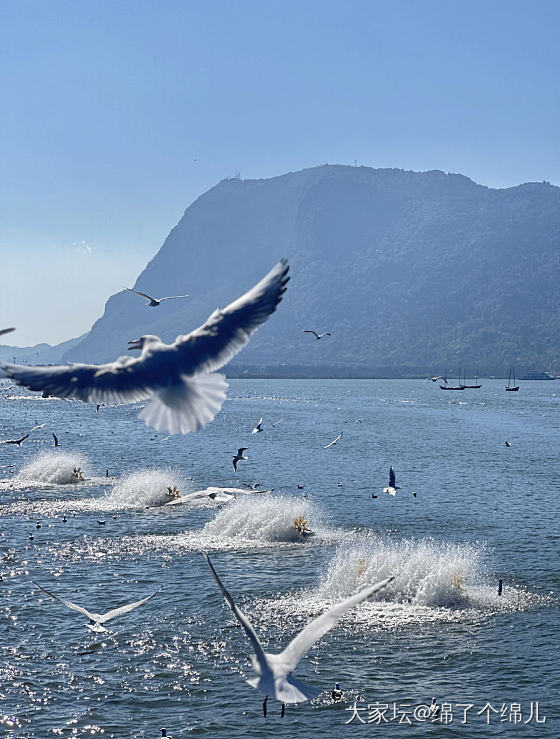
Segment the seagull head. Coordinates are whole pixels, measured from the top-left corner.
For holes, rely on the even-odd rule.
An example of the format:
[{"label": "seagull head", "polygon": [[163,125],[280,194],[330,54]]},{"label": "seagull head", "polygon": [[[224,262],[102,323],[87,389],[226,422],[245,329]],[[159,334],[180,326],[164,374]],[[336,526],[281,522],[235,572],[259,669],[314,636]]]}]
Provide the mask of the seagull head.
[{"label": "seagull head", "polygon": [[155,343],[160,341],[159,337],[152,335],[143,335],[137,339],[128,342],[128,350],[144,350],[145,346],[151,343]]}]

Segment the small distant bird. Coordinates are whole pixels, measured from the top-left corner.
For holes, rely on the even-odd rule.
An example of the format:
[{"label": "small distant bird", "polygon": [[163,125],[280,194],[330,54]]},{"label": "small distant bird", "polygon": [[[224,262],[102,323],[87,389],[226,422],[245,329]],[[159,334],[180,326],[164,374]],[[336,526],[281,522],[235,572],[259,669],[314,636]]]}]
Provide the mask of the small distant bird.
[{"label": "small distant bird", "polygon": [[218,576],[207,554],[203,554],[214,578],[226,602],[248,637],[254,652],[249,658],[256,675],[247,681],[249,685],[258,689],[265,697],[263,704],[263,714],[266,719],[267,712],[267,702],[269,694],[283,703],[282,715],[284,716],[284,703],[299,703],[316,697],[320,691],[294,679],[292,675],[298,664],[314,643],[335,626],[345,613],[367,599],[394,579],[390,577],[360,591],[354,595],[334,605],[305,626],[280,654],[271,654],[265,652],[249,620],[237,606]]},{"label": "small distant bird", "polygon": [[372,499],[374,499],[378,498],[378,495],[374,493],[372,493]]},{"label": "small distant bird", "polygon": [[359,418],[355,420],[355,423],[359,423],[362,422],[362,419]]},{"label": "small distant bird", "polygon": [[67,517],[66,519],[65,513],[62,519],[62,522],[65,523],[67,522]]},{"label": "small distant bird", "polygon": [[340,683],[335,683],[335,686],[331,694],[333,701],[339,701],[342,699],[343,693],[340,689],[339,684]]},{"label": "small distant bird", "polygon": [[41,523],[39,522],[37,522],[36,527],[37,529],[41,529]]},{"label": "small distant bird", "polygon": [[99,520],[97,521],[99,525],[103,525],[106,524],[106,520]]},{"label": "small distant bird", "polygon": [[0,336],[14,331],[16,329],[12,327],[11,328],[1,329],[0,332]]},{"label": "small distant bird", "polygon": [[96,404],[96,412],[98,413],[100,408],[102,404]]},{"label": "small distant bird", "polygon": [[29,534],[29,540],[32,541],[34,540],[33,534]]},{"label": "small distant bird", "polygon": [[266,276],[244,294],[225,308],[215,310],[203,325],[188,334],[178,336],[172,344],[165,344],[155,335],[145,335],[129,343],[129,349],[142,351],[138,358],[124,357],[102,365],[80,364],[45,367],[31,367],[0,362],[0,367],[8,377],[32,390],[42,392],[45,397],[51,396],[101,403],[133,403],[148,401],[138,416],[156,430],[176,434],[184,434],[202,429],[213,420],[225,401],[227,386],[224,375],[216,372],[246,346],[252,335],[276,310],[287,288],[289,267],[286,260],[280,260]]},{"label": "small distant bird", "polygon": [[301,490],[304,489],[305,486],[303,485],[299,485],[298,483],[297,488]]},{"label": "small distant bird", "polygon": [[54,442],[54,446],[56,447],[61,446],[61,445],[58,440],[57,436],[52,432],[52,434]]},{"label": "small distant bird", "polygon": [[237,463],[240,461],[247,461],[248,457],[243,455],[243,452],[247,450],[249,448],[239,448],[236,455],[233,458],[233,463],[234,471],[237,472]]},{"label": "small distant bird", "polygon": [[337,487],[341,487],[343,486],[342,483],[338,482],[337,485]]},{"label": "small distant bird", "polygon": [[46,423],[42,423],[42,424],[35,425],[30,431],[30,433],[36,430],[38,430],[44,428],[46,425]]},{"label": "small distant bird", "polygon": [[319,334],[313,330],[305,330],[302,332],[314,334],[313,335],[317,341],[318,340],[319,340],[325,336],[331,336],[331,333],[327,332],[326,332]]},{"label": "small distant bird", "polygon": [[505,446],[508,447],[512,446],[511,445],[511,444],[507,439],[505,442]]},{"label": "small distant bird", "polygon": [[259,421],[255,427],[252,431],[252,435],[262,432],[263,431],[262,427],[263,419],[262,416]]},{"label": "small distant bird", "polygon": [[396,480],[395,471],[391,465],[389,473],[389,486],[383,489],[383,491],[395,497],[397,489],[400,489],[399,486],[396,486]]},{"label": "small distant bird", "polygon": [[325,449],[330,447],[336,444],[339,439],[343,436],[343,432],[341,432],[335,439],[325,446],[324,447]]},{"label": "small distant bird", "polygon": [[274,427],[279,424],[285,419],[282,418],[277,421],[273,423],[271,423],[271,426]]},{"label": "small distant bird", "polygon": [[21,445],[29,436],[29,434],[26,434],[26,435],[16,440],[6,440],[0,441],[0,444],[14,444],[18,446],[19,447],[21,447]]},{"label": "small distant bird", "polygon": [[160,303],[166,300],[180,298],[185,298],[189,295],[170,296],[159,298],[155,298],[145,293],[129,288],[122,286],[127,290],[134,293],[139,296],[144,298],[148,301],[147,304],[148,307],[156,307],[160,305]]},{"label": "small distant bird", "polygon": [[167,739],[173,739],[170,734],[169,736],[165,728],[161,728],[161,737]]},{"label": "small distant bird", "polygon": [[413,498],[416,498],[417,496],[417,495],[416,491],[413,491],[412,494]]},{"label": "small distant bird", "polygon": [[104,614],[98,614],[90,612],[84,608],[60,597],[52,593],[40,586],[37,582],[33,581],[36,586],[42,591],[51,597],[61,602],[69,608],[78,612],[86,616],[90,621],[86,626],[91,630],[95,632],[105,632],[108,630],[102,625],[109,620],[129,612],[150,600],[159,592],[160,588],[147,597],[140,600],[111,610]]}]

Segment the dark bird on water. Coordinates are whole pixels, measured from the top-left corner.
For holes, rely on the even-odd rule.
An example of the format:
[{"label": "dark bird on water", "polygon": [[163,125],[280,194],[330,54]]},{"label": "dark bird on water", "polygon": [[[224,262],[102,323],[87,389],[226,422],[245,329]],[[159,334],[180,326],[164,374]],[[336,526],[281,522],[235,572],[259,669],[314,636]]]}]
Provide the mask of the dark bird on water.
[{"label": "dark bird on water", "polygon": [[56,435],[53,432],[52,434],[54,442],[54,446],[56,447],[61,446]]}]

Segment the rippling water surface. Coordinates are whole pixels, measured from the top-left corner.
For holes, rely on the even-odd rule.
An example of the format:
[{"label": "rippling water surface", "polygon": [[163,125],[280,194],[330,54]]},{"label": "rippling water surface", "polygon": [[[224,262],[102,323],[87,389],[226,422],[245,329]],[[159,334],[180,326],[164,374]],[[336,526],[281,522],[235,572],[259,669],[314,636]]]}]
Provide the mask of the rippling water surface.
[{"label": "rippling water surface", "polygon": [[[21,447],[0,445],[0,727],[6,737],[159,737],[163,725],[173,737],[199,736],[296,737],[328,736],[559,737],[559,592],[560,382],[525,382],[513,398],[499,381],[483,381],[482,389],[450,394],[422,381],[230,381],[229,398],[215,421],[200,433],[168,438],[145,427],[137,418],[139,406],[102,407],[42,398],[0,380],[0,439],[17,438],[42,423]],[[249,643],[226,606],[200,552],[210,552],[217,571],[255,627],[268,651],[277,652],[311,619],[333,603],[392,573],[396,579],[371,601],[353,610],[300,661],[295,677],[324,690],[313,702],[288,707],[282,720],[279,703],[269,700],[267,720],[262,717],[262,695],[247,685]],[[39,591],[32,582],[99,613],[163,589],[145,605],[107,624],[108,633],[90,633],[85,618]],[[167,488],[175,486],[186,496],[209,487],[238,489],[191,497],[184,504],[165,506]],[[414,708],[436,697],[450,723],[425,721]],[[400,489],[394,498],[382,493],[393,464]],[[316,535],[302,540],[293,525],[302,516]],[[235,474],[230,460],[239,446],[249,447]],[[335,704],[329,694],[338,681],[344,698]],[[251,430],[262,415],[264,432],[251,437]],[[342,439],[328,450],[323,447],[343,431]],[[497,594],[498,579],[503,579],[503,596]],[[389,706],[379,720],[378,704]],[[53,448],[52,431],[62,446]]]}]

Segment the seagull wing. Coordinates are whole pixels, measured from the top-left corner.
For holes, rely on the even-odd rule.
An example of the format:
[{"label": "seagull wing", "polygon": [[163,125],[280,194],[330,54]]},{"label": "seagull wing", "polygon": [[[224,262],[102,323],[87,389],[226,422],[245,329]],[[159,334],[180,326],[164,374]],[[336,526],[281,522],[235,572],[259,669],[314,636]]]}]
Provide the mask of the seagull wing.
[{"label": "seagull wing", "polygon": [[56,595],[50,592],[38,584],[37,582],[33,581],[36,586],[42,591],[51,597],[63,603],[65,606],[82,614],[93,621],[96,621],[98,618],[98,614],[94,614],[88,611],[84,608],[71,602]]},{"label": "seagull wing", "polygon": [[[178,336],[172,346],[173,351],[168,352],[165,359],[154,357],[160,371],[166,369],[160,364],[165,361],[173,363],[175,369],[185,375],[213,372],[223,366],[247,344],[251,336],[275,311],[287,287],[289,267],[286,260],[281,260],[263,279],[243,295],[223,309],[216,309],[204,324],[189,334]],[[146,362],[151,362],[147,357]]]},{"label": "seagull wing", "polygon": [[282,665],[287,675],[295,669],[298,663],[314,643],[332,628],[348,610],[359,604],[387,585],[395,577],[390,577],[362,590],[334,606],[309,623],[289,644],[277,657],[277,662]]},{"label": "seagull wing", "polygon": [[325,446],[324,447],[325,449],[337,443],[338,440],[342,437],[343,433],[341,433],[331,442]]},{"label": "seagull wing", "polygon": [[15,328],[11,327],[12,328],[1,329],[0,332],[0,336],[11,332],[15,330]]},{"label": "seagull wing", "polygon": [[249,448],[239,448],[237,452],[237,456],[241,458],[243,456],[243,452],[247,450]]},{"label": "seagull wing", "polygon": [[161,589],[161,587],[150,595],[138,601],[113,609],[99,617],[98,622],[102,624],[111,619],[131,611],[153,598]]},{"label": "seagull wing", "polygon": [[186,295],[170,296],[159,298],[159,302],[166,300],[180,298],[184,298],[188,297],[188,294]]},{"label": "seagull wing", "polygon": [[151,385],[152,378],[142,372],[144,364],[142,358],[122,357],[114,362],[102,365],[84,364],[77,364],[65,366],[33,367],[6,363],[1,365],[7,375],[19,385],[23,385],[31,390],[42,392],[45,397],[50,395],[58,397],[88,401],[112,403],[129,403],[149,399],[154,393],[154,389]]},{"label": "seagull wing", "polygon": [[129,288],[125,287],[125,289],[138,295],[149,300],[155,300],[151,296],[145,293]]},{"label": "seagull wing", "polygon": [[207,554],[203,553],[210,570],[220,589],[226,602],[241,625],[250,641],[256,656],[259,665],[263,673],[269,670],[269,668],[264,650],[251,624],[243,612],[237,607],[229,593],[218,576]]},{"label": "seagull wing", "polygon": [[308,333],[312,333],[315,337],[315,338],[319,339],[320,338],[318,334],[313,330],[305,330],[302,332]]}]

